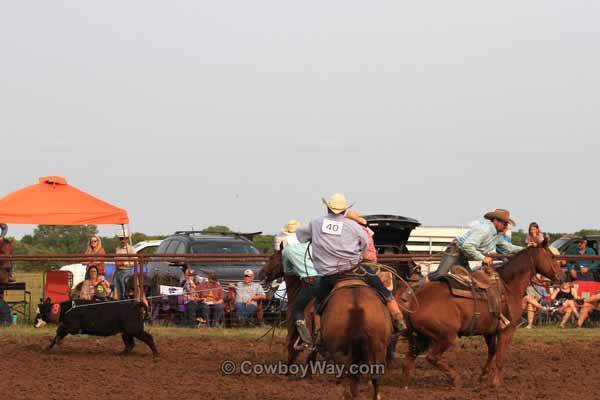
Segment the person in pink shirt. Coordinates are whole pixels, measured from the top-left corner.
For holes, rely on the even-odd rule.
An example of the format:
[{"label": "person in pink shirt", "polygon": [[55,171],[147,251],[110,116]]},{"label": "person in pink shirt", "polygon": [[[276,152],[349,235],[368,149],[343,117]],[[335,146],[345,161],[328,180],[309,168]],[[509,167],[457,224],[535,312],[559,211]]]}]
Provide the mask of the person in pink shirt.
[{"label": "person in pink shirt", "polygon": [[364,257],[365,262],[377,263],[377,252],[375,247],[373,238],[374,232],[368,227],[366,219],[360,216],[358,212],[352,210],[347,212],[345,216],[350,219],[358,223],[363,229],[367,234],[369,238],[369,246],[367,251]]}]

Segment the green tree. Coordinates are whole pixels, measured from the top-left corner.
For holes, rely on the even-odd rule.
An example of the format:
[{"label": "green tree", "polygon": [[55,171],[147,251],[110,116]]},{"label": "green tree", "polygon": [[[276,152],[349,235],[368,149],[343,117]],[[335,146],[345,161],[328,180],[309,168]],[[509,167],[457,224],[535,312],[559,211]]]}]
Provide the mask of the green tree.
[{"label": "green tree", "polygon": [[23,242],[33,246],[40,246],[52,249],[57,253],[83,253],[91,236],[97,235],[99,229],[94,225],[68,226],[52,225],[39,225],[35,229],[32,236]]},{"label": "green tree", "polygon": [[274,236],[272,235],[258,235],[253,238],[253,242],[254,244],[260,252],[265,254],[269,254],[273,252]]},{"label": "green tree", "polygon": [[202,230],[203,233],[211,233],[232,232],[230,228],[226,226],[216,225],[212,226],[210,226]]}]

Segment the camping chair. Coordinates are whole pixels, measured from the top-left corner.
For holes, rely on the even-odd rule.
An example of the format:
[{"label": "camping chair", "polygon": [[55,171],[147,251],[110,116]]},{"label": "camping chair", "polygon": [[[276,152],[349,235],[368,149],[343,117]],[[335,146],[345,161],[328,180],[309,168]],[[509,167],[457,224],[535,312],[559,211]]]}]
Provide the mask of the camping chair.
[{"label": "camping chair", "polygon": [[[238,320],[235,310],[235,298],[236,296],[235,287],[230,286],[226,292],[225,303],[226,303],[225,312],[223,318],[223,322],[225,323],[227,312],[229,309],[229,317],[231,326],[237,326]],[[255,318],[258,325],[263,323],[264,311],[263,301],[258,299],[257,304],[257,310]]]},{"label": "camping chair", "polygon": [[56,304],[65,301],[71,300],[71,288],[73,281],[73,274],[69,271],[46,271],[43,276],[43,300],[50,298],[52,304]]},{"label": "camping chair", "polygon": [[[3,299],[8,306],[11,313],[20,315],[28,322],[30,321],[31,307],[31,292],[26,289],[26,282],[15,282],[17,283],[4,284],[0,284],[0,299]],[[18,293],[19,291],[22,296],[22,298]]]}]

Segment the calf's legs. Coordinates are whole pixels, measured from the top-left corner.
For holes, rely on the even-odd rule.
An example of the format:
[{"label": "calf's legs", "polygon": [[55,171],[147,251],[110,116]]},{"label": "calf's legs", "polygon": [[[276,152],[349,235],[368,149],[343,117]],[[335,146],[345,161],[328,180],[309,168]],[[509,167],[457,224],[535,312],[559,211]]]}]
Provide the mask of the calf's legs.
[{"label": "calf's legs", "polygon": [[158,352],[153,339],[152,335],[148,333],[144,330],[140,335],[136,336],[137,339],[142,341],[147,344],[152,351],[154,358],[158,357]]},{"label": "calf's legs", "polygon": [[130,354],[133,349],[135,345],[135,343],[133,337],[124,333],[123,332],[122,337],[123,341],[125,345],[125,349],[121,352],[122,355],[126,355]]},{"label": "calf's legs", "polygon": [[67,336],[68,334],[62,326],[57,327],[57,331],[56,335],[53,339],[50,344],[47,348],[47,350],[51,350],[56,344],[60,344],[63,338]]}]

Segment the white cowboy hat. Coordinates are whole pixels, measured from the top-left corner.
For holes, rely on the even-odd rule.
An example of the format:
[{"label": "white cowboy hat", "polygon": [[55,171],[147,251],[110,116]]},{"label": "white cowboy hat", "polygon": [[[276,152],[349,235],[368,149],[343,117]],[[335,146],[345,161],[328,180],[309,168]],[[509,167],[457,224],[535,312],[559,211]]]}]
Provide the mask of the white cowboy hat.
[{"label": "white cowboy hat", "polygon": [[324,198],[322,198],[322,202],[333,212],[336,214],[340,214],[344,212],[353,206],[353,204],[347,206],[346,197],[342,194],[337,193],[333,195],[327,200]]},{"label": "white cowboy hat", "polygon": [[297,220],[291,220],[287,223],[286,230],[287,232],[292,233],[296,232],[300,224],[301,223]]},{"label": "white cowboy hat", "polygon": [[254,272],[250,269],[246,269],[244,272],[244,276],[252,276],[252,277],[254,276]]}]

